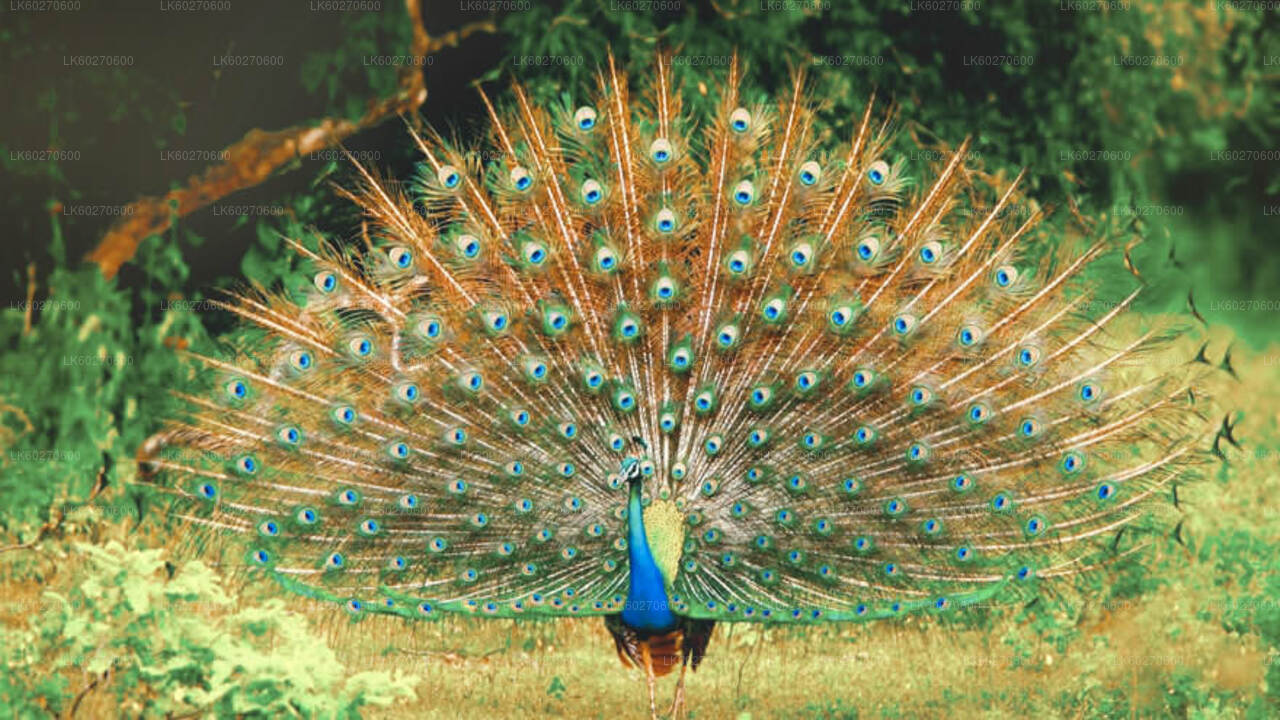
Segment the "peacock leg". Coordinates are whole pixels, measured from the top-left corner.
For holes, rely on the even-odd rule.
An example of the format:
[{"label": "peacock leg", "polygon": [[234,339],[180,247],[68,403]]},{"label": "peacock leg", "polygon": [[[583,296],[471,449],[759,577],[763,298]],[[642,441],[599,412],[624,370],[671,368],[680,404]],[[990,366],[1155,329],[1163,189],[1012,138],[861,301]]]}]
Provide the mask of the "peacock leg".
[{"label": "peacock leg", "polygon": [[651,714],[651,720],[657,720],[655,675],[653,670],[652,659],[647,641],[641,641],[640,646],[642,658],[646,676]]},{"label": "peacock leg", "polygon": [[676,720],[685,708],[684,695],[685,677],[688,667],[687,659],[682,665],[680,674],[675,691],[672,704],[667,716],[672,720]]}]

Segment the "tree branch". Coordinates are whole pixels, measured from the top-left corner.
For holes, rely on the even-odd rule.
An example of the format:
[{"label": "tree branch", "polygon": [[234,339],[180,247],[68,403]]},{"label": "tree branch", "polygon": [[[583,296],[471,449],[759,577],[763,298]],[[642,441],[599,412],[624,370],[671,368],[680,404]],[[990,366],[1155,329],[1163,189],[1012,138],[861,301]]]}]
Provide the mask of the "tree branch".
[{"label": "tree branch", "polygon": [[[225,161],[189,178],[185,186],[171,190],[163,196],[145,196],[132,202],[122,219],[109,228],[97,246],[86,256],[86,260],[97,264],[106,278],[112,278],[122,265],[130,260],[143,240],[167,230],[175,220],[207,206],[234,192],[254,186],[268,179],[280,168],[296,158],[335,146],[355,133],[378,124],[390,117],[414,111],[425,102],[427,92],[421,69],[412,65],[401,70],[399,89],[396,93],[373,103],[363,117],[355,122],[339,118],[326,118],[315,124],[300,125],[277,131],[250,130],[243,138],[227,148]],[[415,56],[422,57],[442,48],[455,46],[467,37],[478,32],[493,33],[497,29],[492,20],[472,23],[435,39],[431,38],[423,25],[420,0],[406,0],[406,8],[413,31],[411,51]]]}]

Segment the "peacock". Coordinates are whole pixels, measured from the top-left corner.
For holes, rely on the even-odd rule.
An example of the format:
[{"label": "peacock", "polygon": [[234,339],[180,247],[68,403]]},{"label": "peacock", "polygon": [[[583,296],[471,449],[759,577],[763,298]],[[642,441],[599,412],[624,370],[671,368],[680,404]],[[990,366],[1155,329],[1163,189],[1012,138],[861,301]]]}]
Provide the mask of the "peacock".
[{"label": "peacock", "polygon": [[192,354],[205,389],[176,393],[182,410],[139,453],[146,472],[193,548],[232,547],[238,570],[357,617],[603,618],[622,663],[645,673],[651,716],[656,717],[655,678],[680,670],[670,713],[684,709],[685,673],[703,662],[716,623],[803,624],[884,620],[915,613],[946,614],[1029,594],[1138,552],[1167,522],[1178,484],[1198,475],[1205,415],[1198,363],[1165,362],[1168,350],[1188,329],[1129,313],[1140,287],[1107,302],[1086,270],[1120,250],[1107,233],[1042,233],[1045,210],[1024,200],[1022,180],[980,173],[966,161],[969,140],[928,169],[889,155],[896,114],[869,101],[843,144],[827,140],[803,70],[774,103],[746,90],[737,58],[709,85],[706,118],[688,110],[667,56],[637,94],[611,54],[599,65],[595,92],[541,106],[517,83],[503,105],[483,94],[492,141],[485,150],[427,127],[407,131],[421,156],[413,180],[395,184],[357,162],[343,194],[361,210],[364,230],[353,248],[315,236],[286,238],[307,279],[290,287],[247,286],[218,304],[244,320],[244,338],[233,351]]}]

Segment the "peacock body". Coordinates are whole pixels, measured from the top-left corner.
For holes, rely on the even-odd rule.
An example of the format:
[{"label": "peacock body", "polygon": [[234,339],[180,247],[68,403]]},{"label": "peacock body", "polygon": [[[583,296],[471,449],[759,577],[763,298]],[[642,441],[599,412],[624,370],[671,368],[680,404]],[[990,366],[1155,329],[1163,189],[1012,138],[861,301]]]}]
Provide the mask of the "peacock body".
[{"label": "peacock body", "polygon": [[844,146],[823,145],[802,76],[776,105],[747,101],[736,62],[724,78],[713,118],[690,118],[664,62],[639,101],[610,56],[593,102],[543,110],[518,86],[509,111],[490,109],[494,149],[489,162],[434,133],[415,135],[423,170],[407,190],[381,181],[365,167],[350,194],[369,220],[364,252],[290,239],[314,275],[304,291],[252,289],[224,305],[259,330],[247,346],[230,356],[198,358],[214,390],[182,397],[189,411],[143,451],[192,539],[236,542],[246,571],[351,612],[428,619],[451,613],[504,618],[602,615],[624,662],[646,669],[653,710],[653,677],[681,667],[701,661],[716,622],[811,623],[884,619],[918,611],[942,613],[1089,570],[1117,556],[1119,532],[1151,526],[1159,499],[1201,459],[1192,374],[1146,367],[1175,331],[1136,325],[1125,311],[1138,291],[1096,313],[1081,270],[1111,248],[1106,241],[1036,243],[1039,211],[1016,214],[1019,181],[992,180],[965,168],[965,144],[924,185],[907,182],[905,161],[884,159],[891,125],[867,107]]}]

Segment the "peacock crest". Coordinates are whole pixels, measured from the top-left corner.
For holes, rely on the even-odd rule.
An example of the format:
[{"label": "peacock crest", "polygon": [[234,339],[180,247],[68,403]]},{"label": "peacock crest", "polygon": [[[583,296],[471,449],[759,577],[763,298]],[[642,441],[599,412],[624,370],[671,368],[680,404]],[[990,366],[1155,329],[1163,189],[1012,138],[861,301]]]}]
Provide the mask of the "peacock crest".
[{"label": "peacock crest", "polygon": [[610,56],[591,98],[544,109],[517,84],[505,111],[489,103],[492,149],[482,156],[433,132],[412,134],[423,161],[411,184],[387,184],[364,166],[349,194],[367,218],[366,249],[356,252],[307,237],[288,243],[312,269],[306,288],[250,289],[224,305],[258,331],[238,353],[197,358],[213,389],[181,396],[187,412],[143,451],[192,536],[235,542],[246,570],[351,612],[431,619],[450,612],[493,617],[606,616],[623,660],[658,674],[702,657],[714,622],[809,623],[882,619],[915,612],[945,613],[1086,571],[1142,547],[1141,531],[1119,547],[1121,532],[1158,526],[1171,487],[1203,460],[1195,365],[1158,372],[1151,364],[1180,328],[1142,324],[1126,311],[1139,291],[1104,305],[1082,271],[1115,248],[1108,240],[1049,239],[1018,193],[1022,178],[991,178],[965,166],[966,142],[930,175],[886,154],[893,124],[869,103],[843,145],[820,137],[802,73],[776,103],[751,101],[735,61],[718,87],[718,109],[708,118],[687,113],[666,61],[655,65],[651,84],[636,96]]}]

